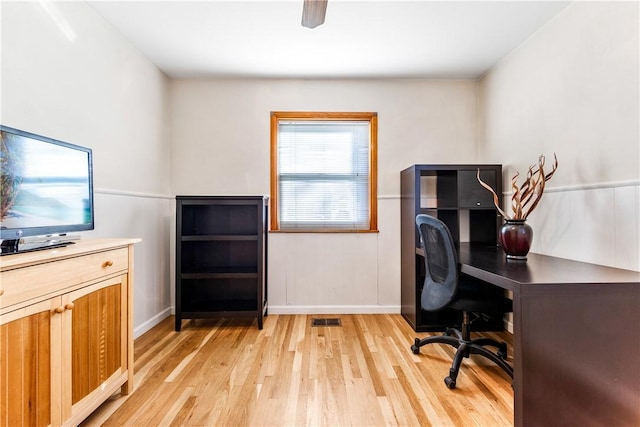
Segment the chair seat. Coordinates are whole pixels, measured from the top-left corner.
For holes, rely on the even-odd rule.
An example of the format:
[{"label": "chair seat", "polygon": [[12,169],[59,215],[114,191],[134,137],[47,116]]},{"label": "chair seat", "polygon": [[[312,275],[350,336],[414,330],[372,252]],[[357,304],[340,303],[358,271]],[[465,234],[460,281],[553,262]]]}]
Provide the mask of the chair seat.
[{"label": "chair seat", "polygon": [[467,297],[463,294],[462,296],[458,294],[448,306],[459,311],[474,312],[478,312],[490,314],[497,313],[505,313],[512,312],[512,301],[505,297],[493,297],[490,299],[486,298],[482,299],[477,299],[477,297]]},{"label": "chair seat", "polygon": [[512,301],[503,295],[503,291],[493,287],[488,287],[486,283],[474,278],[464,275],[459,276],[457,291],[454,297],[448,306],[460,311],[473,312],[480,312],[490,314],[494,314],[512,312]]}]

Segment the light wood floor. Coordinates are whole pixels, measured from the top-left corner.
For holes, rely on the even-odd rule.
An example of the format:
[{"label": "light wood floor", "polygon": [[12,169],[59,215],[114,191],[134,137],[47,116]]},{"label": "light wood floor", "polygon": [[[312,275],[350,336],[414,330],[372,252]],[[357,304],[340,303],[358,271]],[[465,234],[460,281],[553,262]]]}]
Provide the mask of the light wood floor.
[{"label": "light wood floor", "polygon": [[[444,383],[454,352],[452,347],[438,344],[422,347],[420,355],[414,355],[409,348],[416,336],[423,337],[428,333],[415,333],[400,315],[337,315],[333,316],[269,315],[261,332],[250,320],[235,319],[184,321],[182,332],[174,332],[172,316],[135,341],[135,392],[126,397],[114,396],[85,421],[82,425],[129,426],[243,426],[248,425],[371,426],[394,425],[413,426],[509,426],[513,424],[513,393],[509,377],[489,362],[474,355],[464,361],[455,390],[449,390]],[[339,317],[342,321],[342,327],[311,327],[311,317]],[[509,343],[509,359],[512,363],[512,343],[510,333],[489,334]]]}]

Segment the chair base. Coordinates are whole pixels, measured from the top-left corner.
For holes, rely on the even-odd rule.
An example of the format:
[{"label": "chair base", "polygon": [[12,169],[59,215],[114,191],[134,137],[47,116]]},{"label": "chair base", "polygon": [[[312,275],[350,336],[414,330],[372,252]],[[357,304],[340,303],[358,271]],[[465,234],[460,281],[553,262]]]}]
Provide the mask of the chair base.
[{"label": "chair base", "polygon": [[[421,347],[428,344],[439,343],[450,345],[457,349],[450,369],[449,376],[445,377],[444,381],[449,389],[454,389],[463,358],[467,358],[472,354],[478,354],[492,361],[501,368],[513,379],[513,368],[506,362],[507,356],[507,347],[506,343],[483,337],[472,340],[464,337],[462,333],[456,329],[448,328],[443,335],[423,338],[423,339],[416,338],[414,343],[411,347],[413,354],[419,354]],[[497,349],[495,353],[484,347],[491,346]]]}]

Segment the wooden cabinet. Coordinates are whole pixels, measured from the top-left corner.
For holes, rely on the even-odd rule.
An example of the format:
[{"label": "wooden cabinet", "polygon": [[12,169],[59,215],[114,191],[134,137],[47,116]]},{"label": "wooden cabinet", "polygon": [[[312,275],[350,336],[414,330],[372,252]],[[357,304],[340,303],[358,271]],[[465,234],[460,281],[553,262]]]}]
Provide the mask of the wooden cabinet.
[{"label": "wooden cabinet", "polygon": [[259,330],[263,328],[263,317],[267,312],[267,227],[268,219],[267,198],[262,196],[176,196],[176,295],[175,328],[178,332],[182,326],[182,320],[208,317],[249,316],[256,317]]},{"label": "wooden cabinet", "polygon": [[133,385],[132,282],[133,239],[109,239],[82,242],[63,248],[7,256],[0,258],[0,426],[29,425],[77,425],[119,388],[123,394],[131,393]]},{"label": "wooden cabinet", "polygon": [[[494,205],[491,193],[480,185],[477,180],[478,168],[482,180],[492,186],[498,194],[502,194],[502,173],[500,165],[414,165],[401,172],[401,313],[416,331],[439,331],[448,326],[459,325],[461,321],[461,314],[454,310],[445,309],[437,312],[427,312],[421,309],[420,297],[424,279],[424,261],[420,253],[421,244],[415,221],[417,215],[423,213],[437,217],[447,225],[456,244],[467,242],[482,245],[498,245],[498,228],[502,223],[502,219]],[[474,323],[474,330],[502,329],[502,320],[496,321]]]}]

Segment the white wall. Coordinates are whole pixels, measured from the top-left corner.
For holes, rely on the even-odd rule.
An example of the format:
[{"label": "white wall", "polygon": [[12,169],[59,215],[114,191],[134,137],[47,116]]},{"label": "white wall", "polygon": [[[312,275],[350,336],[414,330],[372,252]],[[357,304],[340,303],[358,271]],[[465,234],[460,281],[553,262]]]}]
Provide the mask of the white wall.
[{"label": "white wall", "polygon": [[86,4],[77,2],[2,2],[0,6],[1,32],[1,52],[0,121],[4,125],[93,148],[96,231],[82,233],[84,238],[111,237],[139,237],[144,240],[135,246],[134,325],[136,337],[145,331],[160,318],[169,314],[169,233],[171,206],[169,191],[168,79]]},{"label": "white wall", "polygon": [[[542,253],[640,271],[640,206],[639,11],[638,2],[574,2],[492,70],[481,81],[481,116],[480,149],[483,159],[503,164],[504,188],[509,189],[511,176],[518,170],[524,175],[529,164],[535,163],[540,154],[545,154],[549,166],[554,152],[558,155],[560,165],[539,206],[528,221],[534,229],[533,252]],[[505,207],[510,199],[505,197]]]},{"label": "white wall", "polygon": [[195,80],[171,82],[172,193],[176,194],[225,195],[269,194],[269,131],[271,111],[371,111],[378,112],[379,234],[302,234],[270,233],[269,238],[269,306],[272,313],[400,312],[400,170],[416,163],[464,163],[476,160],[477,81],[436,81],[414,80],[389,81],[283,80]]}]

